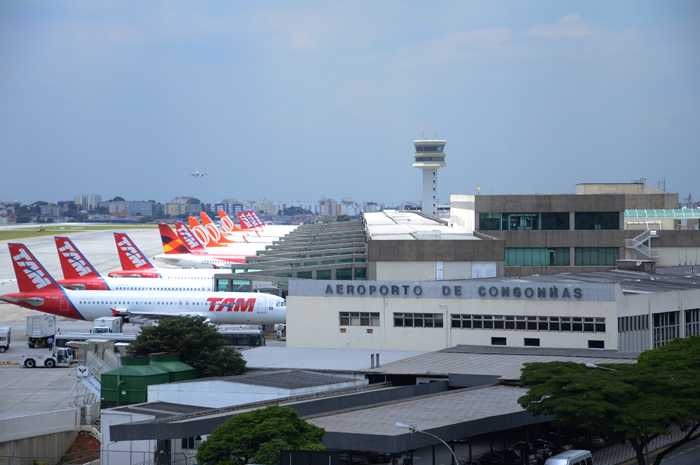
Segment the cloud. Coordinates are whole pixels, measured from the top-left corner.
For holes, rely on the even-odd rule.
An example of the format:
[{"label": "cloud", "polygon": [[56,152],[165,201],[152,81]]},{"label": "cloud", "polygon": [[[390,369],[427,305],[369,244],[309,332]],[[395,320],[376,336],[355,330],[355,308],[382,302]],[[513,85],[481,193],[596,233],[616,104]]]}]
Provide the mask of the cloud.
[{"label": "cloud", "polygon": [[540,24],[530,29],[528,33],[537,37],[554,40],[565,38],[579,38],[594,35],[596,31],[592,23],[584,18],[577,12],[573,12],[561,18],[554,24]]}]

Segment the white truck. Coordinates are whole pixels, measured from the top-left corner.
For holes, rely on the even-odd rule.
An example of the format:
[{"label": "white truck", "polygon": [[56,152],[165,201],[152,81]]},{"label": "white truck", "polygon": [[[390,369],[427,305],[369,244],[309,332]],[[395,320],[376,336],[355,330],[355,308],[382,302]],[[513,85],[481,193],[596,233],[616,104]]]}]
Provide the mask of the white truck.
[{"label": "white truck", "polygon": [[48,337],[54,337],[56,333],[56,317],[52,315],[33,315],[31,316],[27,316],[26,325],[26,335],[28,338],[28,345],[31,349],[37,345],[48,347]]},{"label": "white truck", "polygon": [[123,321],[121,317],[105,317],[94,320],[93,326],[92,333],[121,333],[122,329],[122,323]]},{"label": "white truck", "polygon": [[20,366],[29,368],[42,367],[52,368],[57,367],[67,367],[76,362],[76,357],[73,349],[69,347],[60,347],[54,346],[53,354],[39,355],[23,355],[20,361]]},{"label": "white truck", "polygon": [[4,353],[10,347],[11,337],[11,327],[0,327],[0,353]]}]

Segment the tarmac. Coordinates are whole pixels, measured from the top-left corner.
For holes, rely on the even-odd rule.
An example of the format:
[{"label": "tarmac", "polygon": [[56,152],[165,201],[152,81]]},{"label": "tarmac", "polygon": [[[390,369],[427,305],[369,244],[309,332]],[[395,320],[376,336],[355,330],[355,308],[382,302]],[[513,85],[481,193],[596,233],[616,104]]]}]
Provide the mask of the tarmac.
[{"label": "tarmac", "polygon": [[[0,419],[46,412],[68,407],[68,399],[76,380],[76,367],[64,368],[24,368],[17,365],[3,365],[0,369]],[[76,232],[68,235],[98,271],[105,275],[112,270],[121,269],[113,233],[122,231],[116,224],[114,230]],[[0,302],[0,326],[13,328],[10,348],[0,355],[0,363],[17,363],[26,354],[49,353],[47,348],[28,348],[25,329],[26,317],[38,313],[15,305]],[[44,236],[36,238],[0,241],[0,279],[14,279],[15,275],[6,242],[23,242],[53,277],[59,279],[63,277],[53,236]],[[149,259],[154,255],[163,252],[158,229],[130,230],[126,233]],[[57,329],[62,332],[90,332],[93,322],[57,317]],[[0,294],[19,292],[15,282],[0,286]],[[137,332],[139,328],[133,325],[125,325],[124,332]],[[76,225],[52,225],[51,228],[65,227],[66,232]],[[60,230],[55,235],[64,235]],[[154,262],[157,267],[164,265]]]}]

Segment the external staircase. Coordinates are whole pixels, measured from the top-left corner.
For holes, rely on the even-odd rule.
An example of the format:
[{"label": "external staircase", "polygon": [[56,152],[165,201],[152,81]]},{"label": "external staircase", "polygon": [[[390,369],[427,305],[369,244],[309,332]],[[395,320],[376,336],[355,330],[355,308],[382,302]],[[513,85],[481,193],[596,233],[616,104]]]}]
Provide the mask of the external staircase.
[{"label": "external staircase", "polygon": [[651,239],[657,237],[657,230],[653,229],[647,229],[635,238],[625,240],[625,248],[635,250],[635,257],[637,251],[648,259],[659,259],[659,249],[651,249]]}]

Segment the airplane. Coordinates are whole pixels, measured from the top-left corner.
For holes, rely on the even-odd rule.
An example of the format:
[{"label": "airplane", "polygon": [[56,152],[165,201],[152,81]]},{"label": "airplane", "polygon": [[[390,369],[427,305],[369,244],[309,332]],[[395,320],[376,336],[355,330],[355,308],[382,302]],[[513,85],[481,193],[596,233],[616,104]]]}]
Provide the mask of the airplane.
[{"label": "airplane", "polygon": [[201,173],[198,171],[194,172],[196,173],[187,173],[185,174],[191,175],[196,178],[198,177],[202,177],[207,175],[210,173]]},{"label": "airplane", "polygon": [[[210,255],[197,240],[183,223],[175,223],[179,233],[185,237],[188,243],[187,246],[178,237],[169,225],[160,223],[159,228],[164,250],[164,254],[158,254],[152,258],[177,266],[197,268],[230,268],[233,263],[245,263],[245,255]],[[190,246],[194,247],[194,250],[190,250]]]},{"label": "airplane", "polygon": [[124,277],[139,278],[159,278],[178,279],[189,278],[202,279],[211,278],[217,273],[222,273],[215,269],[186,269],[158,268],[153,265],[148,259],[125,233],[115,232],[114,236],[120,260],[122,266],[122,270],[114,270],[107,275],[114,278]]},{"label": "airplane", "polygon": [[74,319],[92,321],[99,318],[110,316],[122,316],[125,323],[143,323],[153,319],[176,316],[202,316],[214,324],[237,324],[254,325],[286,323],[286,302],[280,297],[263,293],[237,292],[201,292],[145,291],[78,291],[62,288],[22,243],[8,243],[9,250],[18,284],[19,292],[0,296],[0,300],[32,310]]},{"label": "airplane", "polygon": [[55,241],[64,278],[56,281],[61,287],[77,290],[132,290],[136,291],[155,290],[182,291],[214,291],[213,275],[205,276],[183,276],[179,279],[167,278],[160,277],[146,280],[139,278],[121,278],[103,277],[91,264],[75,245],[69,237],[56,236]]},{"label": "airplane", "polygon": [[235,244],[239,242],[224,237],[222,233],[218,230],[214,224],[204,212],[200,212],[200,216],[204,219],[205,218],[210,222],[201,224],[193,217],[188,217],[189,226],[192,231],[203,244],[208,247],[215,246],[227,246],[230,244]]}]

